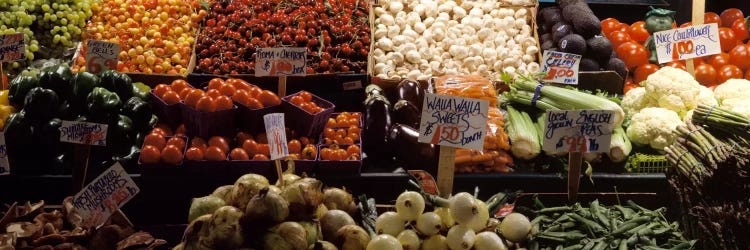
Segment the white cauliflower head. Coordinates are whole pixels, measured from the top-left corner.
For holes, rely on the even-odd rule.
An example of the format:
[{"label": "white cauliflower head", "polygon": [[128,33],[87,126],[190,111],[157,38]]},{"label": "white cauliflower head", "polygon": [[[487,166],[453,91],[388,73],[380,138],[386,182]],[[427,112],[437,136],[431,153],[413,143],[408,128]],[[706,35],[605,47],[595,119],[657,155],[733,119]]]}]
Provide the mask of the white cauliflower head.
[{"label": "white cauliflower head", "polygon": [[663,153],[664,148],[672,144],[676,137],[674,133],[677,126],[684,124],[676,112],[668,109],[656,107],[643,108],[644,109],[632,116],[630,123],[626,131],[627,136],[632,142],[643,145],[647,145]]},{"label": "white cauliflower head", "polygon": [[625,94],[622,100],[621,105],[627,116],[631,116],[637,113],[642,109],[647,107],[651,107],[655,106],[655,103],[651,101],[651,99],[647,97],[646,92],[646,88],[642,87],[637,87],[639,88],[632,89]]},{"label": "white cauliflower head", "polygon": [[734,98],[736,99],[731,99],[725,100],[722,102],[722,106],[732,111],[744,116],[748,118],[750,118],[750,99],[742,99]]},{"label": "white cauliflower head", "polygon": [[671,67],[663,67],[656,72],[648,76],[645,85],[647,97],[659,107],[665,108],[673,111],[682,117],[690,110],[694,109],[698,103],[698,96],[700,92],[700,85],[690,74],[685,71]]},{"label": "white cauliflower head", "polygon": [[714,91],[714,95],[722,105],[725,100],[736,99],[750,99],[750,81],[743,79],[730,79],[724,83],[717,86]]}]

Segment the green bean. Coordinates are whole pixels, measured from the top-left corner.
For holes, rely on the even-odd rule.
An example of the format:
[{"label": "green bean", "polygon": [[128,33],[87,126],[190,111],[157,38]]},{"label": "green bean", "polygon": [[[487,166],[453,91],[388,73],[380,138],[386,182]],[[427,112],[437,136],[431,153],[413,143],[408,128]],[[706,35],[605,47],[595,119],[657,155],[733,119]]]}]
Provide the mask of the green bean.
[{"label": "green bean", "polygon": [[584,250],[590,250],[594,247],[597,242],[595,241],[590,241],[581,249]]},{"label": "green bean", "polygon": [[649,221],[651,219],[645,216],[642,216],[631,219],[624,223],[620,224],[617,230],[611,232],[612,235],[616,235],[621,234],[627,232],[632,229]]},{"label": "green bean", "polygon": [[594,250],[602,250],[606,249],[607,245],[607,243],[603,240],[601,241],[600,241],[591,249]]},{"label": "green bean", "polygon": [[600,207],[599,204],[598,200],[596,200],[590,203],[590,211],[594,218],[594,219],[599,220],[600,223],[606,227],[606,228],[611,229],[610,221],[603,215]]},{"label": "green bean", "polygon": [[566,222],[564,223],[556,224],[546,229],[545,232],[550,232],[563,231],[567,229],[575,227],[577,225],[573,222]]},{"label": "green bean", "polygon": [[542,234],[541,234],[537,236],[539,239],[548,240],[546,241],[551,241],[559,243],[564,243],[566,240],[562,238],[556,237],[547,236]]},{"label": "green bean", "polygon": [[579,232],[581,231],[571,231],[569,232],[544,232],[539,235],[540,236],[544,236],[563,239],[567,241],[578,241],[586,237],[586,235],[581,233]]},{"label": "green bean", "polygon": [[631,209],[618,205],[613,206],[619,211],[626,220],[630,220],[635,212]]},{"label": "green bean", "polygon": [[570,212],[571,210],[571,208],[567,206],[561,206],[557,207],[554,207],[544,208],[536,212],[539,213],[543,214],[547,213],[564,212]]},{"label": "green bean", "polygon": [[585,246],[581,244],[576,244],[574,245],[573,245],[563,248],[563,250],[579,250],[583,248]]},{"label": "green bean", "polygon": [[627,240],[623,240],[621,241],[620,241],[619,245],[618,250],[628,250],[628,242]]},{"label": "green bean", "polygon": [[694,240],[692,241],[683,242],[672,247],[671,250],[672,250],[691,249],[693,246],[695,242]]},{"label": "green bean", "polygon": [[604,228],[599,224],[598,223],[588,219],[584,218],[579,215],[574,213],[570,213],[569,216],[573,219],[580,222],[589,227],[596,232],[599,232],[604,231]]}]

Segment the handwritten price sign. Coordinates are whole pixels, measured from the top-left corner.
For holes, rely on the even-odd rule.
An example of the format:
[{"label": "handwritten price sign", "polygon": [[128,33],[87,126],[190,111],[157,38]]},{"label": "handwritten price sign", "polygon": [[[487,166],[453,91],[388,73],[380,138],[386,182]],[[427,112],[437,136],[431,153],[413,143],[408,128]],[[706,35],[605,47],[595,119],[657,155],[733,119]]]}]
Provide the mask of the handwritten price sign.
[{"label": "handwritten price sign", "polygon": [[431,94],[426,94],[421,116],[419,142],[428,143],[467,149],[482,150],[486,131],[486,122],[488,113],[489,105],[488,101],[484,100]]},{"label": "handwritten price sign", "polygon": [[62,124],[60,128],[60,141],[79,144],[101,146],[106,146],[106,139],[108,126],[104,124],[69,121],[62,121]]},{"label": "handwritten price sign", "polygon": [[547,112],[545,124],[543,147],[544,151],[557,152],[609,152],[609,148],[613,129],[614,128],[613,121],[614,112],[610,110],[552,110]]},{"label": "handwritten price sign", "polygon": [[256,52],[255,67],[255,76],[288,76],[292,75],[297,76],[302,76],[306,75],[306,57],[307,49],[298,47],[285,47],[281,48],[258,48]]},{"label": "handwritten price sign", "polygon": [[121,49],[120,44],[94,40],[87,40],[86,59],[86,71],[93,74],[98,74],[104,70],[113,69],[117,69],[118,57]]},{"label": "handwritten price sign", "polygon": [[10,62],[15,61],[22,60],[26,58],[25,53],[25,48],[24,37],[22,33],[14,33],[16,34],[0,35],[0,62]]},{"label": "handwritten price sign", "polygon": [[134,182],[128,175],[119,163],[115,163],[114,165],[105,171],[74,196],[73,201],[73,205],[82,217],[84,221],[84,225],[89,227],[103,225],[112,214],[135,196],[140,190]]},{"label": "handwritten price sign", "polygon": [[0,175],[9,175],[10,173],[10,169],[8,157],[7,153],[7,149],[5,139],[4,132],[0,132]]},{"label": "handwritten price sign", "polygon": [[284,121],[284,113],[271,113],[264,116],[265,127],[269,145],[271,160],[276,160],[289,155]]},{"label": "handwritten price sign", "polygon": [[565,84],[574,85],[578,85],[578,73],[581,57],[583,56],[579,55],[566,53],[553,51],[545,51],[542,60],[542,72],[546,72],[547,76],[542,80],[546,82]]},{"label": "handwritten price sign", "polygon": [[659,63],[665,63],[673,61],[688,59],[721,53],[721,46],[719,38],[718,25],[714,23],[657,32],[653,34],[655,44]]}]

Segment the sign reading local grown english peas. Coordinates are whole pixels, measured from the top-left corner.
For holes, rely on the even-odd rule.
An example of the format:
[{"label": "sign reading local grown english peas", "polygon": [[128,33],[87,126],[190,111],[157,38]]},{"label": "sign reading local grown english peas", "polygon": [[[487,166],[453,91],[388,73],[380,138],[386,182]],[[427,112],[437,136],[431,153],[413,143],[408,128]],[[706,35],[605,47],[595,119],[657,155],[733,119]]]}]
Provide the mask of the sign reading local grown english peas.
[{"label": "sign reading local grown english peas", "polygon": [[119,163],[116,163],[105,171],[74,196],[72,202],[74,206],[83,219],[83,225],[87,227],[95,227],[104,224],[112,214],[135,196],[140,190]]},{"label": "sign reading local grown english peas", "polygon": [[580,55],[560,52],[552,51],[544,51],[541,63],[541,71],[547,73],[547,76],[543,80],[544,82],[565,84],[574,85],[578,85],[578,77],[579,67],[582,56]]},{"label": "sign reading local grown english peas", "polygon": [[86,71],[93,74],[98,74],[105,70],[111,69],[116,70],[118,63],[118,58],[121,48],[119,44],[109,42],[94,40],[88,40],[86,45]]},{"label": "sign reading local grown english peas", "polygon": [[284,121],[284,113],[272,113],[263,116],[265,125],[266,133],[268,140],[271,160],[276,160],[289,155]]},{"label": "sign reading local grown english peas", "polygon": [[486,133],[487,120],[489,107],[489,102],[485,100],[439,95],[427,93],[425,97],[423,105],[419,133],[419,142],[459,148],[463,148],[477,150],[482,150]]},{"label": "sign reading local grown english peas", "polygon": [[614,126],[613,124],[614,112],[610,110],[551,110],[546,112],[546,118],[544,128],[543,150],[557,153],[562,152],[609,152],[610,143]]},{"label": "sign reading local grown english peas", "polygon": [[256,50],[255,67],[255,76],[306,76],[306,58],[307,48],[301,47],[282,47],[280,48],[259,48]]},{"label": "sign reading local grown english peas", "polygon": [[0,175],[9,175],[10,173],[10,169],[8,157],[7,153],[7,149],[5,139],[4,132],[0,132]]},{"label": "sign reading local grown english peas", "polygon": [[25,50],[24,35],[21,33],[16,33],[14,34],[0,35],[0,62],[9,62],[26,59]]},{"label": "sign reading local grown english peas", "polygon": [[657,32],[652,35],[655,43],[658,61],[660,63],[665,63],[673,61],[683,60],[717,54],[721,53],[721,47],[717,23],[706,24],[688,27]]},{"label": "sign reading local grown english peas", "polygon": [[62,124],[60,128],[60,141],[79,144],[99,146],[106,146],[106,139],[108,126],[105,124],[70,121],[62,121]]}]

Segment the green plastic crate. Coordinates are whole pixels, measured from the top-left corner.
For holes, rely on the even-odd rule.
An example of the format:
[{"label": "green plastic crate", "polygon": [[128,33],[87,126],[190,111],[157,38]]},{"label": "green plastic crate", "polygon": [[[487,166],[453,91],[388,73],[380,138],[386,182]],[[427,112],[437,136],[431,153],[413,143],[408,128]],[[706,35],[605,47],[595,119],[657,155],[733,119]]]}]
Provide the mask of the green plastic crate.
[{"label": "green plastic crate", "polygon": [[626,167],[627,172],[632,173],[663,173],[671,166],[664,155],[655,155],[647,154],[637,153],[628,159],[628,163]]}]

